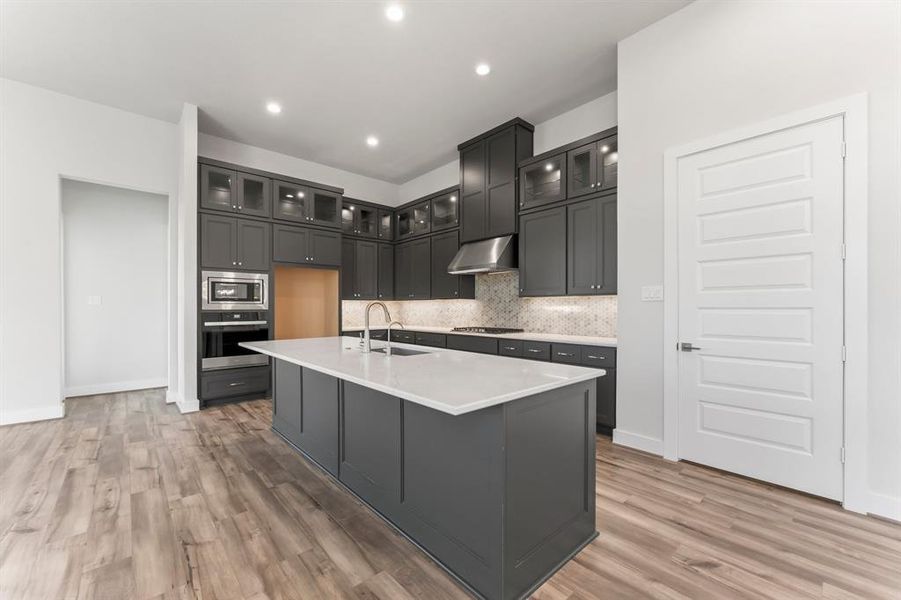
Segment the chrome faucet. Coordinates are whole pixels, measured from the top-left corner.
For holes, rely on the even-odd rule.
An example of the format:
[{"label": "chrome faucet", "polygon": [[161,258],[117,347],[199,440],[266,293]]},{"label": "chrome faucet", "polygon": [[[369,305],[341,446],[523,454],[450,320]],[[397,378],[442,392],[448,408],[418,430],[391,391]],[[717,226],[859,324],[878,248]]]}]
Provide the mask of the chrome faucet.
[{"label": "chrome faucet", "polygon": [[397,321],[391,321],[388,326],[387,333],[387,337],[386,356],[391,356],[391,330],[392,326],[397,325],[401,328],[405,330],[405,326],[401,322]]},{"label": "chrome faucet", "polygon": [[378,306],[382,309],[386,321],[390,323],[391,319],[387,306],[380,301],[369,302],[365,309],[364,322],[364,339],[362,352],[367,353],[371,352],[370,325],[370,312],[373,306]]}]

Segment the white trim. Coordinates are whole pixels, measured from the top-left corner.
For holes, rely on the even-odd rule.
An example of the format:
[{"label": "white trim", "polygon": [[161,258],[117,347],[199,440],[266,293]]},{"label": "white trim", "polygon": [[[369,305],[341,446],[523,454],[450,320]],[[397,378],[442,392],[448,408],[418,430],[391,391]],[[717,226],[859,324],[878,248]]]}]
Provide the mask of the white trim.
[{"label": "white trim", "polygon": [[199,404],[199,400],[196,399],[192,400],[185,400],[180,397],[176,399],[176,403],[179,410],[182,414],[194,412],[198,412],[200,409]]},{"label": "white trim", "polygon": [[179,397],[178,393],[170,388],[171,389],[167,389],[166,394],[165,400],[167,404],[177,403]]},{"label": "white trim", "polygon": [[870,492],[869,499],[866,512],[872,515],[878,516],[896,521],[901,522],[901,498],[886,494],[874,492]]},{"label": "white trim", "polygon": [[663,441],[659,439],[635,433],[624,431],[621,429],[613,429],[613,443],[619,445],[643,451],[660,456],[663,452]]},{"label": "white trim", "polygon": [[65,405],[61,403],[57,405],[16,411],[0,411],[0,426],[62,418],[65,416]]},{"label": "white trim", "polygon": [[722,133],[670,149],[664,152],[664,411],[663,456],[670,460],[678,460],[678,354],[676,347],[678,340],[678,193],[677,170],[678,159],[702,151],[836,116],[843,116],[847,149],[845,161],[845,237],[847,248],[845,268],[845,344],[848,349],[848,359],[845,366],[845,389],[844,438],[845,452],[843,506],[850,511],[865,512],[874,495],[868,492],[867,437],[868,372],[867,207],[868,203],[867,152],[867,93],[861,93]]},{"label": "white trim", "polygon": [[101,394],[106,394],[129,391],[166,387],[168,381],[166,377],[148,379],[101,383],[88,385],[67,387],[65,391],[65,397],[70,397],[85,396]]}]

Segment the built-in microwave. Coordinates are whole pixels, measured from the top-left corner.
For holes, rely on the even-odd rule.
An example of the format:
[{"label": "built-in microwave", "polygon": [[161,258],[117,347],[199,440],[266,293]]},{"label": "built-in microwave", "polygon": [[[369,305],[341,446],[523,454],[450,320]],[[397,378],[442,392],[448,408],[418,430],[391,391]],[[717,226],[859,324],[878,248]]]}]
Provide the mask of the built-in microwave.
[{"label": "built-in microwave", "polygon": [[268,273],[252,273],[203,271],[201,279],[201,309],[205,311],[214,310],[268,310],[269,301],[268,296]]}]

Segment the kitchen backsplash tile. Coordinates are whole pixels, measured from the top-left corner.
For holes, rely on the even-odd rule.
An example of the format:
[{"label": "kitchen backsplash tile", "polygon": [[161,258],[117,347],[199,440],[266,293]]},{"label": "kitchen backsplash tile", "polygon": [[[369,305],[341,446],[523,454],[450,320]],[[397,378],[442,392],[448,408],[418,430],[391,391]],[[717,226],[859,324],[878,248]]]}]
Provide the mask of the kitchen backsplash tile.
[{"label": "kitchen backsplash tile", "polygon": [[[518,271],[487,275],[476,275],[475,300],[386,301],[393,319],[399,320],[407,326],[424,326],[447,327],[472,325],[521,328],[531,332],[610,337],[616,337],[617,301],[616,296],[574,296],[539,298],[519,298],[518,293]],[[363,325],[363,312],[367,301],[342,301],[343,327],[354,327]],[[380,311],[373,311],[373,322],[382,323]]]}]

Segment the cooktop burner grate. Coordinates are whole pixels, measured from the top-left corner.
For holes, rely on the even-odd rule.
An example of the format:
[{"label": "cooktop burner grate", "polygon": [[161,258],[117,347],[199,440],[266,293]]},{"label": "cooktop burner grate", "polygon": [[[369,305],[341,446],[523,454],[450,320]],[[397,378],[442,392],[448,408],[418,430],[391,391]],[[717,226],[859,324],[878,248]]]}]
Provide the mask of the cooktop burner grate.
[{"label": "cooktop burner grate", "polygon": [[457,332],[481,333],[492,334],[519,333],[525,331],[522,329],[514,328],[490,327],[471,326],[467,327],[456,327],[451,330]]}]

